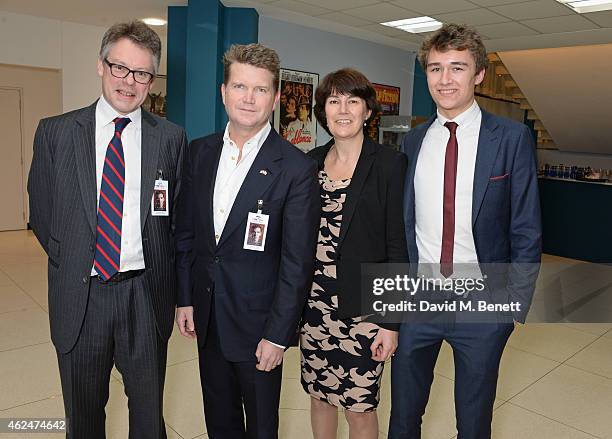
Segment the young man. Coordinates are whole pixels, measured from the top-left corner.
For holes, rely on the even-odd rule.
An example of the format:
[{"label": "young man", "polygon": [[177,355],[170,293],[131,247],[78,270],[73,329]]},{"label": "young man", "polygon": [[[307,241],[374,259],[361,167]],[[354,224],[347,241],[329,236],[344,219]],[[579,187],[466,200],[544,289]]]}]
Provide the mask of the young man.
[{"label": "young man", "polygon": [[[207,434],[214,439],[277,438],[283,352],[294,337],[312,280],[316,239],[320,216],[320,205],[316,163],[279,136],[270,126],[269,119],[278,100],[279,60],[275,51],[258,44],[232,46],[224,56],[225,75],[221,91],[229,121],[224,132],[192,141],[186,161],[184,183],[179,204],[176,245],[180,287],[176,320],[181,334],[193,337],[197,334]],[[249,245],[249,235],[255,224],[262,225],[266,232],[259,245]],[[246,434],[243,417],[243,404],[246,415]]]},{"label": "young man", "polygon": [[[57,350],[65,409],[69,422],[69,438],[105,438],[105,406],[108,400],[109,376],[114,363],[122,375],[130,410],[130,438],[166,438],[162,405],[168,339],[172,330],[177,287],[173,256],[174,202],[178,194],[183,151],[187,141],[183,129],[141,109],[157,72],[161,51],[161,43],[156,33],[140,21],[113,25],[103,36],[97,68],[102,84],[102,97],[91,106],[40,121],[34,143],[34,154],[28,185],[30,200],[30,225],[49,257],[49,309],[52,340]],[[154,189],[159,183],[166,189],[170,206],[163,216],[154,215],[152,207]]]},{"label": "young man", "polygon": [[[426,72],[429,90],[437,106],[437,114],[424,124],[410,131],[402,141],[402,151],[408,156],[409,166],[407,174],[404,211],[409,258],[412,264],[438,264],[440,273],[447,278],[453,274],[453,263],[473,264],[480,268],[489,263],[503,263],[508,275],[504,279],[508,300],[516,299],[526,306],[511,317],[500,315],[488,323],[464,323],[454,314],[444,323],[404,323],[400,329],[399,346],[392,364],[392,409],[389,432],[389,439],[421,438],[421,422],[428,400],[435,362],[443,339],[451,345],[455,360],[455,398],[458,438],[489,439],[499,364],[505,345],[514,327],[512,320],[524,322],[534,285],[524,281],[534,279],[541,256],[541,230],[536,168],[535,147],[531,133],[525,125],[496,116],[480,109],[474,98],[474,87],[483,80],[487,61],[486,51],[479,35],[467,26],[447,24],[422,44],[418,59]],[[527,271],[519,274],[522,264],[527,265]]]}]

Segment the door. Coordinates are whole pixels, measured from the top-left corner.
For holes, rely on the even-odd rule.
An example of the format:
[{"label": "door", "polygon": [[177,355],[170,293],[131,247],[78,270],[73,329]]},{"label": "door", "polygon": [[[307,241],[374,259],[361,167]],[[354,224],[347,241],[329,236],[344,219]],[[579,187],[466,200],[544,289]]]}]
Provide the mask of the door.
[{"label": "door", "polygon": [[2,202],[0,204],[0,231],[26,229],[25,215],[23,158],[22,145],[21,100],[21,89],[0,88],[0,134],[0,190]]}]

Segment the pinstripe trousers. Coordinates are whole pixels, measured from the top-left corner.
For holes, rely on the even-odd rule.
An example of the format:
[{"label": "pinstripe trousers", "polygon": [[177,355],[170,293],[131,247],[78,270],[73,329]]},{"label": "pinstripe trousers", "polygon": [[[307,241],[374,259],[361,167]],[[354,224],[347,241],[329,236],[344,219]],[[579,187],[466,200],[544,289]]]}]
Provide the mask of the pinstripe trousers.
[{"label": "pinstripe trousers", "polygon": [[103,283],[91,277],[86,315],[75,347],[67,354],[58,354],[58,358],[66,416],[68,420],[68,439],[92,439],[105,438],[105,407],[109,397],[109,383],[111,370],[114,363],[122,376],[125,392],[128,398],[130,439],[166,439],[163,417],[163,394],[167,348],[167,343],[161,339],[157,330],[150,297],[144,287],[141,275],[118,283]]}]

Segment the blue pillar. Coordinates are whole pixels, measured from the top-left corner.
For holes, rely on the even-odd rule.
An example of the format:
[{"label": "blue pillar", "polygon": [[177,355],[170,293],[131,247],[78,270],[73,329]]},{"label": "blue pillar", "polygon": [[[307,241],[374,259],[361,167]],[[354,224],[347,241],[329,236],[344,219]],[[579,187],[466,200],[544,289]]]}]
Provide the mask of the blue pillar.
[{"label": "blue pillar", "polygon": [[187,7],[181,6],[169,6],[168,11],[167,60],[167,83],[166,87],[167,99],[167,119],[179,125],[185,126],[186,66],[187,11]]},{"label": "blue pillar", "polygon": [[[224,111],[219,90],[223,80],[223,69],[222,58],[225,51],[232,43],[246,44],[258,41],[258,14],[254,9],[240,8],[226,8],[217,0],[190,0],[187,7],[169,7],[168,42],[168,84],[172,84],[168,89],[168,118],[185,126],[189,140],[223,130],[227,119]],[[180,9],[182,13],[170,12],[174,9]],[[181,102],[183,110],[182,120],[180,110]],[[176,61],[179,66],[170,66]],[[184,75],[180,72],[183,65]],[[183,33],[173,29],[181,29]],[[172,110],[169,103],[173,103]]]},{"label": "blue pillar", "polygon": [[423,116],[428,117],[436,113],[436,106],[429,92],[427,84],[426,74],[423,70],[417,58],[415,60],[413,89],[412,112],[412,116]]},{"label": "blue pillar", "polygon": [[[248,44],[258,41],[258,25],[259,17],[257,11],[251,8],[230,8],[226,7],[224,11],[223,54],[233,44]],[[228,118],[221,100],[219,100],[217,108],[217,131],[223,130],[227,124]],[[218,65],[219,71],[218,76],[219,78],[218,91],[223,81],[223,64],[221,56]]]}]

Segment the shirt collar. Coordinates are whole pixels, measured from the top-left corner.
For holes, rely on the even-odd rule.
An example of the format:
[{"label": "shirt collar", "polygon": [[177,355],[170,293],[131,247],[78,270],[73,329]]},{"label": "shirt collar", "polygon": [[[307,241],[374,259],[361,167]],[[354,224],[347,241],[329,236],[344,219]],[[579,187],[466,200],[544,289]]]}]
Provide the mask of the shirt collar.
[{"label": "shirt collar", "polygon": [[475,99],[474,100],[471,106],[453,119],[449,119],[444,117],[438,110],[437,113],[437,117],[436,121],[443,127],[446,122],[451,121],[456,122],[459,128],[469,126],[472,122],[476,120],[481,111]]},{"label": "shirt collar", "polygon": [[116,111],[106,100],[103,95],[101,96],[96,106],[96,126],[102,127],[112,123],[115,118],[120,117],[125,117],[130,118],[131,122],[128,126],[132,126],[140,129],[142,111],[140,107],[127,115],[123,115]]},{"label": "shirt collar", "polygon": [[[243,154],[250,151],[254,149],[259,149],[263,144],[267,138],[271,130],[271,126],[270,123],[266,123],[264,127],[257,133],[244,143],[243,150],[244,148]],[[230,137],[229,131],[231,122],[228,122],[225,129],[223,139],[224,145],[225,145],[231,142],[231,144],[235,145],[235,143]]]}]

